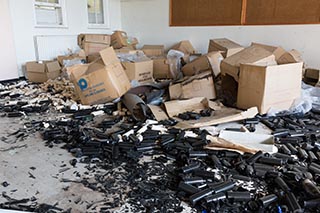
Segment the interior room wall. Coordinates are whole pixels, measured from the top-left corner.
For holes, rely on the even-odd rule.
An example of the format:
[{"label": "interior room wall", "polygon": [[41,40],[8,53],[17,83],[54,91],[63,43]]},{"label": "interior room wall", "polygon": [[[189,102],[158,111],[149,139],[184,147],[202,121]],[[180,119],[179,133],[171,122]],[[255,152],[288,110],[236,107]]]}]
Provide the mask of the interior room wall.
[{"label": "interior room wall", "polygon": [[17,64],[15,48],[13,38],[13,34],[10,14],[9,11],[9,0],[0,0],[0,45],[1,49],[0,54],[0,80],[4,80],[13,79],[18,77]]},{"label": "interior room wall", "polygon": [[320,68],[320,41],[319,37],[320,33],[320,25],[288,25],[266,26],[224,26],[202,27],[169,27],[169,0],[122,0],[121,4],[122,22],[122,28],[129,34],[138,38],[141,44],[164,44],[168,48],[179,40],[190,40],[194,46],[199,52],[206,53],[208,48],[209,39],[213,38],[226,37],[235,41],[242,45],[247,46],[254,42],[258,42],[273,45],[280,45],[287,50],[296,49],[301,52],[306,63],[309,67]]},{"label": "interior room wall", "polygon": [[[10,0],[10,10],[14,35],[14,41],[16,48],[17,61],[20,75],[23,75],[23,65],[28,61],[32,61],[36,59],[36,52],[34,42],[34,37],[40,35],[69,35],[77,35],[80,33],[112,33],[112,31],[121,28],[121,13],[120,0],[109,0],[109,5],[110,29],[92,29],[88,28],[87,13],[87,7],[86,0],[66,0],[67,27],[63,28],[39,28],[35,27],[35,18],[33,4],[34,0]],[[49,45],[55,45],[54,43]]]}]

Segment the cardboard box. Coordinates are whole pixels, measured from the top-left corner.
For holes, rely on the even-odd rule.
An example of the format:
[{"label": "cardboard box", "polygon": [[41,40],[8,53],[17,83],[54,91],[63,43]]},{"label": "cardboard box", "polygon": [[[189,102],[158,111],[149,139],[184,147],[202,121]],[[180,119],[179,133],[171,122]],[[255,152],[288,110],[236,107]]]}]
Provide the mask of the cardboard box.
[{"label": "cardboard box", "polygon": [[221,71],[222,75],[226,75],[227,74],[231,76],[238,82],[240,69],[240,64],[247,64],[245,63],[260,65],[262,66],[275,65],[277,64],[275,57],[270,51],[264,49],[264,48],[257,46],[251,46],[225,59],[221,62]]},{"label": "cardboard box", "polygon": [[314,69],[308,68],[307,70],[306,68],[305,75],[304,77],[310,79],[317,81],[319,81],[320,79],[320,70],[318,69]]},{"label": "cardboard box", "polygon": [[83,45],[86,56],[95,55],[99,55],[99,53],[100,51],[109,47],[111,46],[107,44],[92,43],[86,42]]},{"label": "cardboard box", "polygon": [[196,51],[192,45],[190,41],[186,40],[182,41],[170,48],[171,49],[180,51],[187,55],[194,54],[196,53]]},{"label": "cardboard box", "polygon": [[275,58],[277,62],[281,56],[287,52],[281,47],[272,46],[258,43],[254,43],[254,42],[250,45],[252,46],[256,46],[261,47],[269,51],[275,55]]},{"label": "cardboard box", "polygon": [[226,38],[221,38],[217,39],[213,39],[209,41],[209,44],[208,53],[215,51],[220,51],[224,58],[230,57],[231,56],[239,52],[245,48],[242,46]]},{"label": "cardboard box", "polygon": [[265,114],[272,108],[279,110],[288,110],[296,99],[300,97],[301,91],[301,80],[303,63],[293,63],[289,64],[270,66],[261,66],[246,64],[242,64],[241,67],[237,100],[237,106],[242,109],[247,109],[254,106],[258,107],[260,114]]},{"label": "cardboard box", "polygon": [[169,87],[169,92],[171,100],[180,99],[187,99],[197,97],[205,97],[208,99],[215,99],[216,97],[215,85],[214,84],[212,73],[211,71],[209,71],[193,76],[189,77],[185,77],[185,78],[175,83]]},{"label": "cardboard box", "polygon": [[135,80],[142,84],[146,83],[150,83],[153,82],[153,61],[148,58],[145,58],[145,59],[137,61],[131,62],[122,62],[122,64],[127,75],[130,81]]},{"label": "cardboard box", "polygon": [[61,66],[62,68],[64,65],[64,61],[69,60],[79,59],[80,60],[86,60],[86,57],[85,56],[81,56],[78,54],[73,54],[71,55],[57,56],[57,60]]},{"label": "cardboard box", "polygon": [[313,69],[310,68],[306,69],[304,76],[304,82],[313,86],[319,87],[320,83],[320,70],[316,69]]},{"label": "cardboard box", "polygon": [[142,50],[147,57],[155,57],[164,56],[164,45],[144,45],[141,50]]},{"label": "cardboard box", "polygon": [[82,34],[78,35],[78,44],[81,49],[84,49],[84,43],[91,43],[104,44],[110,46],[111,42],[111,36],[106,34]]},{"label": "cardboard box", "polygon": [[71,79],[75,86],[76,91],[79,96],[81,100],[81,103],[85,105],[100,104],[108,102],[120,97],[124,94],[129,90],[131,86],[128,78],[123,68],[112,47],[108,47],[110,48],[105,49],[100,52],[100,55],[102,59],[90,64],[78,65],[74,68],[71,74]]},{"label": "cardboard box", "polygon": [[223,61],[223,56],[219,53],[221,52],[211,52],[196,59],[182,67],[182,71],[185,76],[190,76],[201,73],[201,72],[205,72],[209,70],[212,71],[215,76],[218,76],[220,73],[220,66],[222,59]]},{"label": "cardboard box", "polygon": [[135,38],[129,38],[126,32],[122,31],[115,31],[111,36],[111,47],[112,45],[114,49],[120,49],[120,48],[132,45],[134,48],[137,43],[138,45],[138,40]]},{"label": "cardboard box", "polygon": [[134,47],[129,45],[130,46],[123,47],[119,49],[115,49],[116,54],[133,54],[137,52],[135,51],[141,51],[139,50],[135,50],[135,49]]},{"label": "cardboard box", "polygon": [[78,35],[78,44],[80,48],[84,49],[86,56],[93,55],[98,55],[100,51],[106,48],[110,47],[111,41],[111,36],[106,34],[82,34]]},{"label": "cardboard box", "polygon": [[153,77],[156,79],[170,79],[175,77],[171,75],[170,69],[170,65],[168,61],[165,57],[159,57],[157,58],[153,58]]},{"label": "cardboard box", "polygon": [[27,62],[26,65],[26,73],[28,80],[32,82],[41,83],[45,82],[49,79],[55,79],[60,76],[61,72],[61,68],[58,61],[47,61],[39,62],[33,61],[35,62]]},{"label": "cardboard box", "polygon": [[302,56],[301,55],[298,51],[293,49],[293,50],[290,51],[283,54],[278,60],[278,64],[282,64],[295,63],[303,62]]}]

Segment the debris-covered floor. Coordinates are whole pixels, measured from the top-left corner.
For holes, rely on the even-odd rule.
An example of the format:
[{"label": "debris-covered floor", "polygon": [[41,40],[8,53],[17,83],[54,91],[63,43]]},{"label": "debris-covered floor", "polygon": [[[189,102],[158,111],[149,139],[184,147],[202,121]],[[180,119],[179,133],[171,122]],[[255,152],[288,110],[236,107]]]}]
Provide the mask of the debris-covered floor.
[{"label": "debris-covered floor", "polygon": [[[118,104],[107,104],[81,110],[75,103],[65,98],[73,94],[65,81],[59,90],[58,85],[29,85],[23,81],[18,84],[13,84],[1,88],[1,104],[0,135],[1,185],[0,208],[33,212],[190,212],[319,212],[320,194],[319,186],[320,180],[320,152],[319,133],[320,113],[316,109],[304,115],[296,114],[283,114],[276,117],[263,117],[259,116],[222,127],[232,132],[242,132],[241,126],[252,132],[272,132],[279,152],[271,154],[253,150],[235,143],[231,143],[221,138],[216,137],[217,128],[182,130],[174,127],[178,123],[172,119],[159,122],[150,119],[145,122],[135,121],[132,116],[118,112]],[[187,113],[178,117],[206,116],[206,115]],[[238,152],[245,151],[244,155]]]}]

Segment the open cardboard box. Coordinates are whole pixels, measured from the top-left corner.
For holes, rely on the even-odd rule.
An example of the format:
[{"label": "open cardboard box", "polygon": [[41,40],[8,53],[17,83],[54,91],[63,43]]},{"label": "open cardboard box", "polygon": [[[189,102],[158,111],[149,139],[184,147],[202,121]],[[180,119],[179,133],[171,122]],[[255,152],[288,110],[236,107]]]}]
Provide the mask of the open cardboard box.
[{"label": "open cardboard box", "polygon": [[288,64],[268,66],[262,66],[247,64],[242,64],[240,74],[237,101],[237,106],[241,109],[247,109],[251,107],[257,106],[259,110],[260,114],[264,114],[273,108],[279,110],[288,110],[296,99],[300,97],[301,91],[301,84],[303,63],[291,63],[293,64]]},{"label": "open cardboard box", "polygon": [[108,47],[110,48],[105,49],[100,52],[101,60],[98,60],[89,64],[78,65],[74,66],[71,72],[71,79],[75,86],[76,92],[79,96],[82,104],[87,105],[100,104],[105,103],[112,100],[120,97],[129,90],[131,86],[128,78],[123,68],[112,47]]},{"label": "open cardboard box", "polygon": [[55,79],[60,76],[61,72],[61,68],[58,61],[42,61],[36,62],[38,61],[34,61],[32,62],[27,62],[26,65],[26,73],[28,80],[32,82],[41,83],[45,82],[50,79]]}]

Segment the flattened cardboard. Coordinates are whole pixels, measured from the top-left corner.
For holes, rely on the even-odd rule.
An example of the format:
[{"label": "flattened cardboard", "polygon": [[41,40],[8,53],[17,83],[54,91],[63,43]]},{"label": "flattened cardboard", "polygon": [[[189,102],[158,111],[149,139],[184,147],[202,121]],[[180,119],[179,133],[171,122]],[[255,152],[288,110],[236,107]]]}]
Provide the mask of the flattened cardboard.
[{"label": "flattened cardboard", "polygon": [[60,76],[61,72],[61,68],[58,61],[43,61],[42,63],[36,62],[27,62],[26,65],[26,73],[28,80],[32,82],[41,83],[45,82],[49,79],[55,79]]},{"label": "flattened cardboard", "polygon": [[194,54],[196,53],[196,51],[192,45],[190,41],[186,40],[182,41],[170,48],[171,49],[180,51],[187,55]]},{"label": "flattened cardboard", "polygon": [[144,45],[141,50],[142,50],[147,57],[155,57],[164,56],[164,45]]},{"label": "flattened cardboard", "polygon": [[224,58],[225,58],[229,57],[239,52],[244,49],[244,47],[226,38],[221,38],[217,39],[213,39],[209,41],[209,44],[208,53],[215,51],[220,51]]},{"label": "flattened cardboard", "polygon": [[277,63],[275,59],[275,56],[270,52],[261,47],[257,46],[251,46],[225,59],[221,62],[221,71],[222,75],[226,75],[227,74],[231,76],[238,82],[239,78],[240,66],[240,64],[255,64],[263,66],[276,65],[277,65]]},{"label": "flattened cardboard", "polygon": [[154,79],[167,79],[174,78],[171,74],[170,70],[170,66],[167,59],[164,57],[159,57],[157,58],[153,58],[153,75]]},{"label": "flattened cardboard", "polygon": [[169,101],[164,103],[166,108],[167,114],[170,116],[168,117],[173,117],[181,113],[188,112],[186,111],[191,111],[200,112],[200,111],[209,107],[207,99],[203,97],[198,97],[187,100],[179,100]]},{"label": "flattened cardboard", "polygon": [[146,59],[142,61],[130,62],[122,62],[122,64],[127,75],[130,81],[135,80],[142,84],[146,83],[150,83],[153,82],[153,61],[147,58]]},{"label": "flattened cardboard", "polygon": [[279,58],[284,54],[287,52],[283,49],[283,48],[279,46],[279,47],[267,45],[253,42],[251,45],[252,46],[258,46],[263,48],[274,54],[275,56],[276,61],[278,62]]},{"label": "flattened cardboard", "polygon": [[293,50],[290,51],[283,54],[278,60],[278,64],[283,64],[294,63],[303,62],[302,56],[301,55],[298,51],[293,49]]},{"label": "flattened cardboard", "polygon": [[215,110],[215,112],[213,116],[194,121],[195,120],[185,121],[181,121],[175,126],[176,128],[185,129],[189,129],[205,127],[215,125],[232,122],[239,121],[246,119],[253,118],[258,114],[258,109],[255,107],[251,108],[246,111],[240,111],[236,109],[224,107],[219,110]]},{"label": "flattened cardboard", "polygon": [[223,56],[219,53],[221,52],[211,52],[211,53],[204,55],[196,59],[182,67],[182,71],[185,76],[190,76],[204,72],[211,70],[214,74],[216,76],[218,76],[220,73],[220,66],[222,59],[223,61]]},{"label": "flattened cardboard", "polygon": [[296,99],[300,97],[301,91],[301,87],[302,69],[303,63],[293,63],[289,64],[272,66],[261,66],[246,64],[242,64],[241,68],[237,100],[237,106],[242,109],[247,109],[254,106],[258,107],[260,114],[265,114],[272,108],[279,110],[288,110]]},{"label": "flattened cardboard", "polygon": [[158,122],[159,121],[170,119],[169,118],[165,112],[160,106],[152,105],[148,105],[148,106]]},{"label": "flattened cardboard", "polygon": [[186,77],[183,79],[175,83],[169,87],[169,92],[171,100],[180,99],[186,99],[198,97],[205,97],[208,99],[214,99],[216,98],[216,94],[215,87],[212,74],[211,71],[207,71],[209,72],[202,73],[191,77]]},{"label": "flattened cardboard", "polygon": [[100,53],[103,63],[99,61],[90,64],[78,65],[74,68],[71,74],[71,79],[75,86],[76,91],[80,98],[82,104],[86,105],[99,104],[105,103],[114,99],[120,97],[129,90],[131,86],[128,78],[123,68],[112,47],[102,50]]},{"label": "flattened cardboard", "polygon": [[258,151],[261,150],[261,151],[269,153],[273,153],[277,152],[277,148],[274,145],[274,139],[273,135],[263,134],[258,134],[249,132],[249,133],[238,132],[232,131],[228,131],[222,130],[219,135],[219,138],[221,138],[227,141],[231,142],[235,144],[244,146],[250,148],[248,149],[253,149]]}]

